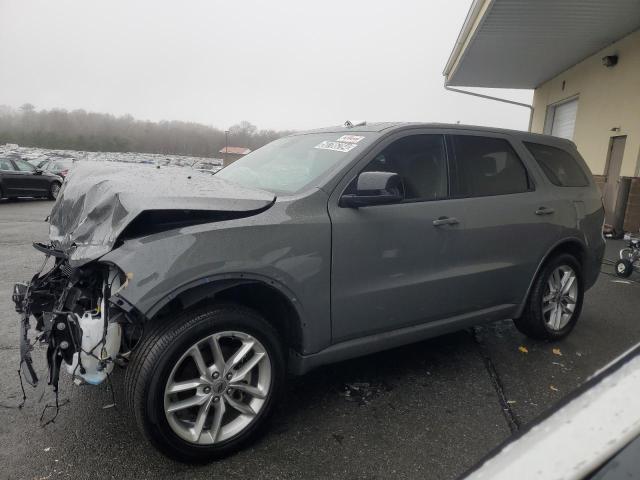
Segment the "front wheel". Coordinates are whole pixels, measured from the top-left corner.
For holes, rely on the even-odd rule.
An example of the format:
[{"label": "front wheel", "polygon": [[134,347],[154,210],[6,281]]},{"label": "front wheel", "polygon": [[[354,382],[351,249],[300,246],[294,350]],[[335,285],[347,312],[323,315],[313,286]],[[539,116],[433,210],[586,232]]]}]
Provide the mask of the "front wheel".
[{"label": "front wheel", "polygon": [[166,319],[144,338],[135,351],[127,371],[126,394],[129,405],[141,430],[154,446],[168,456],[184,462],[204,462],[223,457],[237,451],[257,436],[274,406],[285,379],[285,364],[283,350],[275,329],[254,311],[238,305],[219,305],[195,312],[186,312],[177,318]]},{"label": "front wheel", "polygon": [[514,320],[515,326],[523,333],[533,338],[539,339],[558,340],[568,335],[574,327],[581,312],[584,292],[583,288],[582,269],[574,256],[567,254],[560,254],[547,262],[541,269],[532,286],[526,306],[520,318]]}]

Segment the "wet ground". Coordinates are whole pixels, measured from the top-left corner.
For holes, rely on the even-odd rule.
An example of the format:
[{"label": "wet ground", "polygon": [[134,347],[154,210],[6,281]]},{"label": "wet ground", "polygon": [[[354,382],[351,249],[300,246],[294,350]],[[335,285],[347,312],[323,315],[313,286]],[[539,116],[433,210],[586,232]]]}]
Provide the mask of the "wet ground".
[{"label": "wet ground", "polygon": [[[46,238],[47,226],[43,221],[52,205],[49,201],[0,202],[0,477],[13,479],[84,478],[343,478],[350,479],[403,478],[454,479],[512,433],[576,388],[586,377],[640,340],[640,283],[625,283],[610,275],[603,275],[586,297],[581,320],[570,337],[558,344],[531,341],[519,333],[507,320],[320,369],[292,381],[267,433],[252,447],[228,459],[206,466],[186,466],[164,458],[143,440],[122,405],[122,374],[114,375],[116,407],[102,408],[113,403],[109,387],[75,387],[65,375],[61,383],[60,412],[54,423],[41,428],[39,419],[46,404],[54,399],[44,387],[26,387],[28,398],[23,408],[17,409],[22,397],[17,375],[18,356],[18,318],[9,299],[14,281],[29,279],[43,258],[29,245]],[[609,242],[606,258],[615,258],[622,242]],[[41,352],[35,352],[41,377],[46,377]],[[53,410],[48,408],[42,421],[52,418]],[[604,264],[603,271],[612,273],[612,267]]]}]

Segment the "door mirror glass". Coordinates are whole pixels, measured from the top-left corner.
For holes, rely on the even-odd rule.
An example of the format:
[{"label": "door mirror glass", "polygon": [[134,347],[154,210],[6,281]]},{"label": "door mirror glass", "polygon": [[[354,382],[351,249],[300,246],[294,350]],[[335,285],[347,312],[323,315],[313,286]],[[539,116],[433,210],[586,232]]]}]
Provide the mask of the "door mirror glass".
[{"label": "door mirror glass", "polygon": [[361,172],[356,181],[356,190],[355,194],[346,194],[341,197],[340,206],[355,208],[366,206],[388,204],[401,202],[404,198],[404,191],[402,179],[398,174],[390,172],[381,172],[369,171],[371,172]]}]

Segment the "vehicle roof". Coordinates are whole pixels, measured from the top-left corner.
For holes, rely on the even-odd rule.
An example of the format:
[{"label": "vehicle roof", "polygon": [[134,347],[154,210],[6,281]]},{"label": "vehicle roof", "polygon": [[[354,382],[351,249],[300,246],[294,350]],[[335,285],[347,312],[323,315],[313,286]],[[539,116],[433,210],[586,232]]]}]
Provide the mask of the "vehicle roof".
[{"label": "vehicle roof", "polygon": [[517,137],[525,141],[548,143],[563,143],[576,147],[572,141],[558,137],[547,135],[517,130],[491,127],[457,124],[414,122],[375,122],[352,127],[338,126],[316,129],[302,132],[298,132],[292,135],[299,135],[313,133],[336,133],[347,134],[359,132],[373,132],[382,134],[418,128],[424,128],[473,131],[489,133],[495,133]]}]

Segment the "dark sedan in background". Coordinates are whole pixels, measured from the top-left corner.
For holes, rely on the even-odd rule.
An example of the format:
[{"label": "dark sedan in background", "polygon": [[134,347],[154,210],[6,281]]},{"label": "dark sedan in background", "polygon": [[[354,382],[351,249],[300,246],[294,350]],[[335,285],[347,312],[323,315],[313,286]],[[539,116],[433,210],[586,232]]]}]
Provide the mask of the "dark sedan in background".
[{"label": "dark sedan in background", "polygon": [[17,157],[6,156],[0,158],[0,199],[5,198],[28,197],[47,197],[51,199],[56,199],[59,192],[63,181],[62,177],[53,173],[44,171],[34,166],[28,162]]}]

